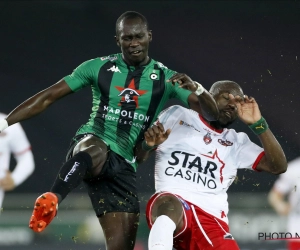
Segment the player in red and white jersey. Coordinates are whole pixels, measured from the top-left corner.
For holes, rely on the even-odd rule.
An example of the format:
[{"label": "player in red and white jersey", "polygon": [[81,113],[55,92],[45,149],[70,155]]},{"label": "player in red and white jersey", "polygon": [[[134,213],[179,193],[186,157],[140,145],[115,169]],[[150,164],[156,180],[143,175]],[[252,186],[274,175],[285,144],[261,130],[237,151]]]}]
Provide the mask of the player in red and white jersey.
[{"label": "player in red and white jersey", "polygon": [[[155,169],[155,186],[156,192],[147,203],[146,216],[148,224],[151,229],[148,244],[149,250],[171,250],[173,246],[176,249],[203,250],[212,249],[233,250],[240,249],[229,231],[227,215],[228,211],[227,190],[234,180],[238,169],[245,168],[279,174],[286,171],[287,166],[284,152],[269,128],[259,109],[255,99],[244,95],[239,85],[231,81],[220,81],[213,84],[210,91],[219,108],[219,118],[217,122],[208,122],[196,112],[179,106],[172,106],[161,113],[156,123],[145,134],[145,139],[137,149],[137,159],[141,161],[145,160],[151,151],[157,147]],[[227,128],[237,117],[251,128],[253,132],[257,134],[261,142],[261,147],[250,141],[246,133],[240,132]]]},{"label": "player in red and white jersey", "polygon": [[[4,197],[5,191],[10,191],[25,181],[33,172],[35,167],[34,158],[31,150],[31,146],[23,129],[19,123],[17,123],[1,133],[0,134],[0,209],[2,208],[2,204]],[[11,155],[13,155],[16,161],[16,166],[12,172],[9,170]],[[4,119],[6,115],[0,112],[0,119]]]},{"label": "player in red and white jersey", "polygon": [[[270,204],[278,214],[283,216],[287,216],[286,233],[290,233],[292,235],[290,237],[296,238],[297,234],[300,235],[300,180],[300,157],[288,162],[288,170],[277,179],[274,184],[268,196]],[[287,250],[296,250],[300,249],[300,239],[287,240]]]}]

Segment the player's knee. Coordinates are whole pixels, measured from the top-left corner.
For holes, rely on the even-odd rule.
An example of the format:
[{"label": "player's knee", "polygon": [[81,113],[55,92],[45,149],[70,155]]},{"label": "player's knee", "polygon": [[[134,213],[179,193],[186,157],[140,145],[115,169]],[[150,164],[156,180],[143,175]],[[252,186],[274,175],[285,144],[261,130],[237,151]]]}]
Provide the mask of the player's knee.
[{"label": "player's knee", "polygon": [[157,210],[157,216],[163,215],[167,215],[168,216],[176,221],[180,219],[182,217],[183,211],[182,206],[180,202],[177,197],[171,195],[169,196],[165,196],[159,197],[162,199],[158,199]]}]

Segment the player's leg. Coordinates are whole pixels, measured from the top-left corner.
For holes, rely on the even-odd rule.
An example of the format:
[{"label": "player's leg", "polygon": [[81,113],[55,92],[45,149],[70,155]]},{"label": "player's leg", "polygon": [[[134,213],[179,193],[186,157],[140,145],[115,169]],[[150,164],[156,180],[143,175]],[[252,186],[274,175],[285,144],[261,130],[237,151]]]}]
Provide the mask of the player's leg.
[{"label": "player's leg", "polygon": [[41,232],[50,223],[57,213],[57,205],[75,188],[81,183],[82,179],[88,176],[90,177],[98,175],[101,171],[107,157],[107,146],[102,140],[92,135],[82,137],[74,147],[72,154],[73,156],[63,164],[51,189],[51,192],[46,193],[37,198],[32,216],[29,223],[29,227],[36,232]]},{"label": "player's leg", "polygon": [[133,250],[134,248],[136,237],[139,221],[139,214],[130,213],[124,212],[110,212],[100,216],[99,220],[103,230],[105,236],[106,242],[106,246],[107,250],[117,250],[121,249],[124,250]]},{"label": "player's leg", "polygon": [[124,158],[112,151],[111,151],[100,175],[92,179],[85,179],[83,183],[85,184],[95,212],[99,220],[104,233],[107,249],[112,250],[133,250],[138,226],[140,212],[136,186],[136,172],[131,164],[128,163]]},{"label": "player's leg", "polygon": [[179,232],[182,228],[184,223],[183,216],[183,210],[181,202],[179,201],[177,197],[171,194],[164,194],[154,199],[151,204],[150,214],[151,218],[148,218],[153,222],[154,222],[151,228],[148,240],[148,246],[149,250],[158,250],[167,249],[172,250],[173,244],[173,234]]}]

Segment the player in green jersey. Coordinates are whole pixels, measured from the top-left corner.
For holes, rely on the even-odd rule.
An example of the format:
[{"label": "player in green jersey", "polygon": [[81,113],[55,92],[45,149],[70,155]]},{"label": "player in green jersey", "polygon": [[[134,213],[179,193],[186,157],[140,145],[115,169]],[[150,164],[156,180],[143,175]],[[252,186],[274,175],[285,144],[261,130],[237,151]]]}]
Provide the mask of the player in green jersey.
[{"label": "player in green jersey", "polygon": [[162,64],[150,58],[148,54],[149,43],[152,39],[152,35],[145,17],[139,13],[132,11],[124,12],[116,21],[116,41],[122,53],[93,59],[85,62],[75,69],[72,74],[65,77],[55,84],[31,97],[14,109],[4,120],[0,121],[0,132],[8,126],[32,117],[42,112],[56,101],[87,86],[91,87],[93,95],[93,106],[89,121],[81,126],[72,140],[66,160],[59,172],[50,192],[45,193],[37,198],[32,216],[28,226],[37,233],[43,231],[56,215],[58,204],[75,188],[83,181],[87,188],[93,207],[103,229],[106,240],[107,250],[125,250],[134,248],[139,216],[139,204],[136,187],[136,165],[134,153],[135,145],[143,139],[143,135],[146,130],[155,120],[167,101],[172,98],[177,98],[210,121],[218,119],[218,111],[215,101],[207,91],[198,83],[193,81],[186,75],[170,70]]}]

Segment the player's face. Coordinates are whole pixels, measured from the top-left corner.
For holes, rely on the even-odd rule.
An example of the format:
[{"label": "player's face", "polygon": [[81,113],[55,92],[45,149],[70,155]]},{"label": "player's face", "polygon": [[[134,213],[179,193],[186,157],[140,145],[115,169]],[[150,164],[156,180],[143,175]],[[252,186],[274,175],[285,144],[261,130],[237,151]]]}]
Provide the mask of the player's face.
[{"label": "player's face", "polygon": [[227,127],[231,124],[236,120],[238,116],[237,112],[237,108],[233,101],[230,101],[229,96],[229,92],[224,91],[219,93],[215,96],[214,97],[216,101],[217,105],[219,109],[219,120],[218,120],[222,128],[223,127]]},{"label": "player's face", "polygon": [[152,39],[152,33],[148,30],[146,25],[142,21],[142,20],[138,18],[132,19],[126,19],[121,22],[118,28],[118,33],[116,39],[118,46],[120,46],[123,55],[123,59],[130,65],[135,66],[146,64],[148,60],[148,52],[149,44]]}]

